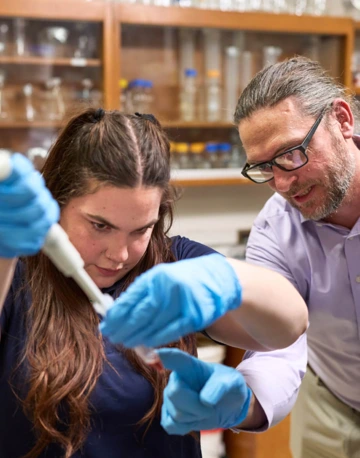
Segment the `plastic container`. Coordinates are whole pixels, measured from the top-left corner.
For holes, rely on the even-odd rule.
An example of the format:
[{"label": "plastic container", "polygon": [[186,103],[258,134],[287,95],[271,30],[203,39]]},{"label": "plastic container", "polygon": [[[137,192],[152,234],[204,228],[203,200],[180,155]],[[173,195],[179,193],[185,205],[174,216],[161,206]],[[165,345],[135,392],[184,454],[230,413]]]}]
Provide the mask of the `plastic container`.
[{"label": "plastic container", "polygon": [[225,97],[226,119],[228,121],[233,122],[233,118],[236,105],[239,94],[238,74],[239,60],[239,52],[238,48],[234,46],[226,47],[226,60],[225,83]]},{"label": "plastic container", "polygon": [[221,46],[221,35],[220,30],[214,29],[203,29],[204,45],[205,69],[205,75],[211,70],[217,70],[220,74],[221,64],[221,57],[222,53]]},{"label": "plastic container", "polygon": [[240,77],[240,91],[242,91],[248,84],[252,78],[253,76],[253,55],[251,51],[243,51],[240,56],[240,69],[239,73]]},{"label": "plastic container", "polygon": [[213,122],[220,121],[221,117],[220,113],[221,105],[221,96],[220,75],[219,71],[214,69],[207,72],[206,91],[206,121]]},{"label": "plastic container", "polygon": [[197,76],[197,71],[191,68],[185,70],[185,75],[183,85],[180,94],[180,119],[184,121],[194,121],[196,118],[196,111],[198,95]]},{"label": "plastic container", "polygon": [[185,75],[185,70],[194,68],[194,60],[195,38],[195,30],[191,29],[180,29],[179,32],[179,77],[180,87],[182,87],[184,83]]}]

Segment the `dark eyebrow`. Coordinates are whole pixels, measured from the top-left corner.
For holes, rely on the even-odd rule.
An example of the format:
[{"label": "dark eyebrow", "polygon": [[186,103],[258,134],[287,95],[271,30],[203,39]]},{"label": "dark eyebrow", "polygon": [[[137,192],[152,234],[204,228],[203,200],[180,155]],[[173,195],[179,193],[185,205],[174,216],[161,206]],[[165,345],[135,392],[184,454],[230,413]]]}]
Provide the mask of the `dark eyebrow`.
[{"label": "dark eyebrow", "polygon": [[[120,230],[120,228],[111,223],[105,219],[101,216],[97,215],[87,214],[87,216],[95,220],[100,223],[108,226],[113,229]],[[156,218],[145,225],[139,228],[135,229],[135,231],[138,231],[146,228],[156,224],[159,220],[159,218]]]},{"label": "dark eyebrow", "polygon": [[96,220],[96,221],[100,223],[108,226],[117,230],[121,228],[119,228],[105,219],[101,216],[97,215],[87,214],[87,216],[91,218]]}]

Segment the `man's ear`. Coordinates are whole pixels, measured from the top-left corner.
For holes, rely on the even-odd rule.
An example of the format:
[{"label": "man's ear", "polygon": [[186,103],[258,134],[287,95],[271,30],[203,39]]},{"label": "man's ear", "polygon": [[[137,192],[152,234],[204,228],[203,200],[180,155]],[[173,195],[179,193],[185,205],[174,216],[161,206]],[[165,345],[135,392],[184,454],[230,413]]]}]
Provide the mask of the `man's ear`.
[{"label": "man's ear", "polygon": [[354,134],[354,116],[351,109],[349,103],[342,99],[338,98],[333,101],[332,105],[333,109],[333,115],[339,126],[341,132],[345,140],[346,139],[351,139]]}]

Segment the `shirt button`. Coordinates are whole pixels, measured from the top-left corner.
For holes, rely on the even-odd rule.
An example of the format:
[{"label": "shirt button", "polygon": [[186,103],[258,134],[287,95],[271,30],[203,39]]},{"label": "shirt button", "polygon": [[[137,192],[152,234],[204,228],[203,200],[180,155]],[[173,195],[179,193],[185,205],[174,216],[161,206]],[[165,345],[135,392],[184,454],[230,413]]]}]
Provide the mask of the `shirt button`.
[{"label": "shirt button", "polygon": [[356,280],[357,283],[360,283],[360,275],[358,275],[355,280]]}]

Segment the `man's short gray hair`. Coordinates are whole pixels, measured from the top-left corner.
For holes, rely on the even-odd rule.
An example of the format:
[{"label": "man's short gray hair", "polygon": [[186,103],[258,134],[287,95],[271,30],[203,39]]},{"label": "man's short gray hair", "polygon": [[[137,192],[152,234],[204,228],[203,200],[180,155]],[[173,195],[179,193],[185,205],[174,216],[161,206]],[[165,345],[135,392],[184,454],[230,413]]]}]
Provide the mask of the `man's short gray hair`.
[{"label": "man's short gray hair", "polygon": [[354,96],[350,94],[346,88],[327,73],[318,62],[313,61],[304,57],[298,56],[267,67],[257,73],[243,91],[237,103],[234,118],[237,125],[244,119],[249,118],[253,113],[262,108],[272,107],[288,97],[295,97],[299,102],[299,107],[303,114],[315,117],[319,115],[321,111],[330,106],[335,98],[342,98],[350,104],[357,127],[360,119],[359,103]]}]

